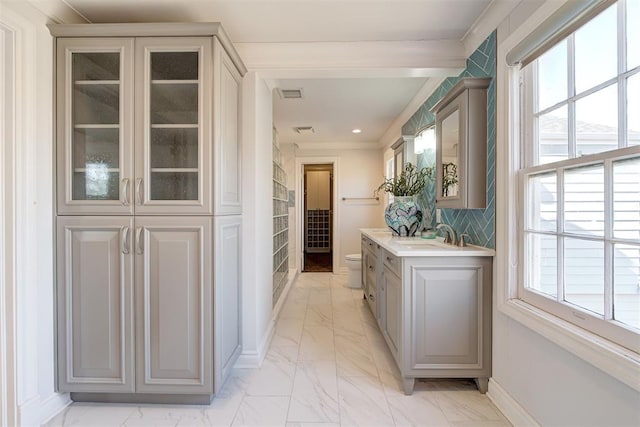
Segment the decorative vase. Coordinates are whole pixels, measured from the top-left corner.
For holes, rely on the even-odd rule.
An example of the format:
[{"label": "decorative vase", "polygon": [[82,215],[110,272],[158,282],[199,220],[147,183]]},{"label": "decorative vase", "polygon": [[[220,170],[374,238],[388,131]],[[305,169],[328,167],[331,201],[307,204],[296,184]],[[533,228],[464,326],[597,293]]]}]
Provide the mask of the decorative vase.
[{"label": "decorative vase", "polygon": [[423,215],[416,202],[413,196],[396,196],[393,203],[388,206],[385,211],[385,222],[392,231],[394,235],[406,237],[407,236],[414,236],[419,229],[422,222]]}]

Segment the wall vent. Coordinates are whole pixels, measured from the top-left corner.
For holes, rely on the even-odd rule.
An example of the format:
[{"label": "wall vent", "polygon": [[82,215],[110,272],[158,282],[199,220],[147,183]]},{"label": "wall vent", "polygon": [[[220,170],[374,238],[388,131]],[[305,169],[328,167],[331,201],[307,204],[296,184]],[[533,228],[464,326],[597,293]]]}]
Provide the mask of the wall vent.
[{"label": "wall vent", "polygon": [[303,98],[303,96],[302,89],[278,89],[281,99],[299,99]]},{"label": "wall vent", "polygon": [[310,135],[315,133],[314,129],[310,126],[304,126],[302,127],[294,127],[293,129],[299,134],[306,135]]}]

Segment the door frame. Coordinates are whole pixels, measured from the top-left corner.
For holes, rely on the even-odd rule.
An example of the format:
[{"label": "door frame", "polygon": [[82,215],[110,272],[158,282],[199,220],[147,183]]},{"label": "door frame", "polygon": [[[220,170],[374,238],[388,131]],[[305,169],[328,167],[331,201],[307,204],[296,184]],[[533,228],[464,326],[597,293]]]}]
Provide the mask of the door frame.
[{"label": "door frame", "polygon": [[340,219],[338,199],[339,177],[339,159],[336,157],[297,157],[295,173],[296,175],[296,193],[295,197],[296,213],[296,265],[299,274],[303,271],[304,251],[304,166],[318,164],[331,164],[333,168],[333,186],[332,191],[333,195],[332,204],[333,209],[332,222],[331,250],[332,250],[332,271],[335,275],[339,270],[340,249],[337,244],[338,240],[338,231],[340,228]]},{"label": "door frame", "polygon": [[19,409],[17,399],[17,312],[16,241],[16,166],[15,101],[16,79],[15,71],[16,63],[16,31],[3,22],[0,22],[0,75],[2,79],[0,86],[0,99],[4,100],[0,108],[0,133],[3,137],[0,147],[0,184],[0,425],[17,425],[19,421]]}]

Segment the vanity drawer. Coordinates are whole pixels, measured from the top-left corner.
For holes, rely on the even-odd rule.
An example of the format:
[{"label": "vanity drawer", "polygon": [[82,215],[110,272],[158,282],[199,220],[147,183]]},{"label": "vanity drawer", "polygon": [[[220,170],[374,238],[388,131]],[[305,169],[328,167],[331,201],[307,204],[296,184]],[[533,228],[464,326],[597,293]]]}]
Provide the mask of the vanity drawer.
[{"label": "vanity drawer", "polygon": [[401,278],[401,258],[396,256],[392,254],[387,250],[383,250],[383,262],[385,266],[386,266],[393,272]]},{"label": "vanity drawer", "polygon": [[366,236],[362,236],[361,240],[363,249],[364,248],[370,248],[368,249],[375,252],[377,248],[377,244],[367,237]]}]

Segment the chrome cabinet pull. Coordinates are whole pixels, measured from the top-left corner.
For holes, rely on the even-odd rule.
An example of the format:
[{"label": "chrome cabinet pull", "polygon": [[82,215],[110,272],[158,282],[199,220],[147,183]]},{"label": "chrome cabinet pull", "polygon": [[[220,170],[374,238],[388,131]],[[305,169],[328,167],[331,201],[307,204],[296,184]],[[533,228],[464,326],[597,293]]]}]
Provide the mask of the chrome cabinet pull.
[{"label": "chrome cabinet pull", "polygon": [[120,232],[121,252],[124,254],[129,254],[130,252],[129,235],[129,227],[127,226],[122,226]]},{"label": "chrome cabinet pull", "polygon": [[136,230],[136,253],[142,255],[144,250],[143,246],[143,242],[141,238],[143,227],[138,227]]},{"label": "chrome cabinet pull", "polygon": [[122,204],[125,206],[129,206],[130,203],[129,198],[129,186],[130,180],[127,178],[123,178],[121,182],[121,196]]},{"label": "chrome cabinet pull", "polygon": [[142,178],[136,178],[136,186],[135,191],[136,205],[142,205]]}]

